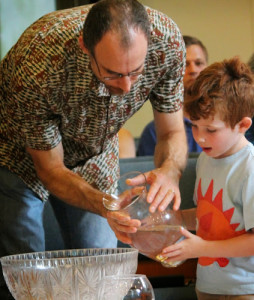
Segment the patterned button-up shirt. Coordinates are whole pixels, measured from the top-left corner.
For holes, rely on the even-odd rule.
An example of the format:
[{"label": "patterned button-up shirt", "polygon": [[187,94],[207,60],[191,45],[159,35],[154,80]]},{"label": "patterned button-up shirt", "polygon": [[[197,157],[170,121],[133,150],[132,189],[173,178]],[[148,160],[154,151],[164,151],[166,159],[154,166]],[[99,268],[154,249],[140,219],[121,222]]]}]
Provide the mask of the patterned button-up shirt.
[{"label": "patterned button-up shirt", "polygon": [[129,94],[121,97],[110,95],[105,85],[97,80],[90,67],[89,57],[83,53],[78,44],[78,38],[82,33],[83,24],[91,5],[52,12],[42,17],[27,29],[2,61],[0,67],[0,165],[8,168],[17,175],[44,201],[48,198],[49,193],[38,178],[31,158],[25,150],[26,146],[34,149],[45,150],[53,149],[62,141],[64,152],[64,162],[67,167],[80,175],[92,185],[103,191],[109,190],[119,175],[118,156],[118,143],[117,132],[132,115],[141,108],[145,101],[150,100],[154,109],[160,112],[176,112],[182,107],[183,99],[183,84],[182,80],[185,66],[185,47],[179,30],[174,22],[164,14],[150,8],[146,7],[151,23],[151,39],[144,67],[145,73],[140,80],[135,83]]}]

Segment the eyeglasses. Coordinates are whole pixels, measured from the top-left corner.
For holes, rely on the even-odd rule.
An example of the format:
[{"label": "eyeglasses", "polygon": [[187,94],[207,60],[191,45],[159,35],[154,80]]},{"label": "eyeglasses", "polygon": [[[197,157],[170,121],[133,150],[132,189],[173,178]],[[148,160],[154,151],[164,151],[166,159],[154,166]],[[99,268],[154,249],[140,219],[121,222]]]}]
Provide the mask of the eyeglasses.
[{"label": "eyeglasses", "polygon": [[121,74],[121,73],[110,76],[102,76],[100,70],[99,66],[95,57],[93,55],[93,58],[95,62],[100,75],[102,79],[106,81],[117,80],[124,77],[128,77],[132,80],[137,80],[144,75],[144,70],[137,72],[130,72],[127,74]]},{"label": "eyeglasses", "polygon": [[144,75],[144,71],[139,71],[141,72],[131,72],[127,74],[118,74],[110,76],[102,76],[102,78],[106,81],[115,80],[125,77],[129,77],[129,78],[134,80],[138,79],[142,76]]}]

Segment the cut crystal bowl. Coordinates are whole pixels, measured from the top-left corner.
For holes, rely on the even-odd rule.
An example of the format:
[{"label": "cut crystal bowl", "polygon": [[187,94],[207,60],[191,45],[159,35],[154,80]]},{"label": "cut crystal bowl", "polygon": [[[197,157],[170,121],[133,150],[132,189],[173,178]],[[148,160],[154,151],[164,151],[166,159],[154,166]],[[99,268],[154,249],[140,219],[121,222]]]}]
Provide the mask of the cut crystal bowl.
[{"label": "cut crystal bowl", "polygon": [[130,274],[135,273],[137,269],[138,257],[138,250],[131,248],[103,248],[99,249],[83,249],[37,252],[7,256],[0,258],[5,280],[9,289],[16,300],[44,300],[48,299],[53,300],[96,300],[98,285],[101,279],[105,276],[111,275]]}]

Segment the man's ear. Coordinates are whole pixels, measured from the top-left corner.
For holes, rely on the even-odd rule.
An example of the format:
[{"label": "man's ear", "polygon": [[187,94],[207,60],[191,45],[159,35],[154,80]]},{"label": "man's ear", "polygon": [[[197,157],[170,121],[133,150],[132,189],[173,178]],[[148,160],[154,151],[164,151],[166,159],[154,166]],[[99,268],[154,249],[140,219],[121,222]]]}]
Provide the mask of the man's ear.
[{"label": "man's ear", "polygon": [[248,117],[244,117],[238,124],[239,124],[239,130],[241,133],[245,133],[248,130],[252,124],[252,119]]},{"label": "man's ear", "polygon": [[82,50],[85,54],[89,54],[89,52],[85,45],[83,41],[83,38],[81,34],[78,39],[79,43],[79,45]]}]

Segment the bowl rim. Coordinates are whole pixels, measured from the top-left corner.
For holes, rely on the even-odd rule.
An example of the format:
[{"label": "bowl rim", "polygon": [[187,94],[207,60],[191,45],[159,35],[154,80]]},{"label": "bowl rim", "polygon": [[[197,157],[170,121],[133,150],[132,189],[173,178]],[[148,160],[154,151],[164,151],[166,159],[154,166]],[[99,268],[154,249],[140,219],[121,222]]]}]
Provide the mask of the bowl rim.
[{"label": "bowl rim", "polygon": [[[21,253],[12,255],[4,256],[0,258],[0,262],[3,263],[17,262],[19,263],[23,262],[46,261],[71,260],[75,260],[79,258],[88,259],[98,258],[115,257],[130,253],[137,253],[139,250],[131,247],[129,248],[120,247],[118,248],[81,248],[73,249],[55,250],[51,250],[35,252]],[[46,257],[47,253],[49,255],[53,253],[78,253],[83,251],[89,253],[96,250],[97,252],[102,251],[110,251],[112,250],[116,252],[90,255],[80,255],[53,257]],[[46,256],[42,257],[39,257],[40,254]],[[28,258],[29,255],[34,257]],[[35,256],[39,256],[36,259]]]}]

